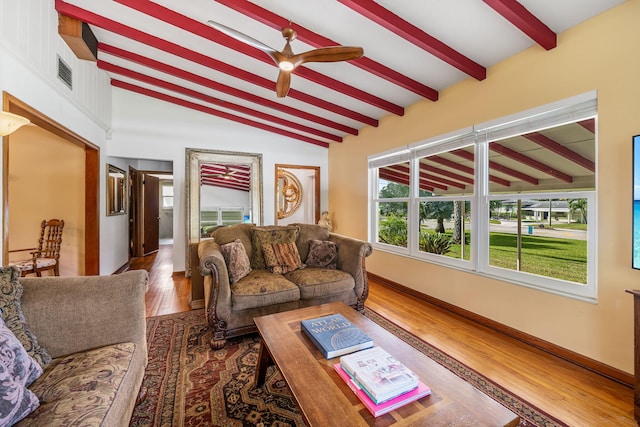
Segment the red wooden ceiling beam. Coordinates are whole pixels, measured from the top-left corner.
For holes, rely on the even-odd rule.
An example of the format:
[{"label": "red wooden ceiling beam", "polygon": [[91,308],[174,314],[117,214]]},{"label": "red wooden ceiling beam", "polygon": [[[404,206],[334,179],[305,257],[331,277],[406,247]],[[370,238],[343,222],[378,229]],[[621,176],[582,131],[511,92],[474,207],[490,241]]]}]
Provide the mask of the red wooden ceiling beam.
[{"label": "red wooden ceiling beam", "polygon": [[251,174],[249,166],[231,164],[211,163],[202,163],[201,166],[201,171],[204,173],[214,174],[219,173],[223,174],[228,171],[235,176],[241,176],[247,179]]},{"label": "red wooden ceiling beam", "polygon": [[467,57],[408,22],[392,12],[371,0],[337,0],[341,3],[364,16],[435,56],[445,62],[453,66],[478,80],[484,80],[486,77],[486,68]]},{"label": "red wooden ceiling beam", "polygon": [[591,133],[595,134],[595,119],[593,118],[589,119],[588,119],[578,122],[579,126],[580,125],[591,132]]},{"label": "red wooden ceiling beam", "polygon": [[242,178],[243,177],[235,178],[232,176],[228,177],[220,176],[207,176],[204,174],[202,174],[201,177],[202,180],[207,180],[211,182],[216,182],[225,183],[229,185],[238,186],[246,188],[250,187],[249,186],[249,181],[248,177]]},{"label": "red wooden ceiling beam", "polygon": [[[207,56],[201,53],[190,50],[152,35],[122,24],[60,0],[55,0],[55,7],[58,12],[122,36],[139,42],[207,67],[212,69],[270,90],[275,91],[275,81],[269,80],[239,68]],[[288,92],[290,97],[340,115],[374,127],[378,125],[378,121],[375,119],[324,100],[293,89]]]},{"label": "red wooden ceiling beam", "polygon": [[595,163],[557,142],[542,134],[537,132],[522,135],[527,139],[559,155],[564,158],[585,168],[595,173]]},{"label": "red wooden ceiling beam", "polygon": [[[456,173],[446,170],[441,169],[434,166],[430,165],[420,162],[420,169],[448,177],[454,180],[462,182],[473,185],[474,183],[474,179],[466,176],[460,175]],[[422,160],[433,160],[435,161],[439,159],[437,156],[432,156]],[[436,157],[436,159],[433,158]]]},{"label": "red wooden ceiling beam", "polygon": [[[534,185],[538,185],[538,180],[534,177],[504,166],[490,159],[489,164],[490,169],[503,173]],[[461,149],[457,150],[453,150],[451,153],[465,159],[474,162],[474,154]],[[489,175],[489,181],[505,186],[510,186],[510,181],[497,177],[493,175]]]},{"label": "red wooden ceiling beam", "polygon": [[484,2],[532,39],[541,46],[547,50],[555,48],[557,44],[557,38],[555,33],[546,25],[530,12],[516,0],[484,0]]},{"label": "red wooden ceiling beam", "polygon": [[[380,178],[384,179],[409,186],[410,184],[409,177],[401,174],[395,173],[388,170],[380,169],[379,174]],[[434,193],[435,189],[421,182],[420,185],[420,189],[425,190]]]},{"label": "red wooden ceiling beam", "polygon": [[255,95],[189,72],[131,52],[109,45],[103,43],[99,43],[98,47],[100,51],[106,52],[110,54],[180,78],[227,94],[242,99],[303,119],[344,132],[355,135],[358,135],[358,130],[313,114]]},{"label": "red wooden ceiling beam", "polygon": [[[278,68],[272,58],[261,51],[216,30],[204,23],[195,20],[148,0],[114,0],[133,9],[214,42],[231,48],[239,52]],[[402,116],[405,108],[327,76],[309,68],[301,67],[295,70],[294,75],[298,75],[316,83],[397,115]]]},{"label": "red wooden ceiling beam", "polygon": [[525,165],[533,168],[567,183],[572,183],[574,178],[545,164],[509,148],[496,143],[489,144],[489,149],[521,163]]},{"label": "red wooden ceiling beam", "polygon": [[[441,183],[435,182],[427,177],[428,176],[421,171],[419,175],[421,186],[420,184],[421,189],[423,184],[433,188],[437,188],[445,191],[449,189],[447,186]],[[409,169],[405,167],[397,165],[394,165],[383,168],[390,173],[396,174],[400,174],[403,176],[408,176],[409,172]]]},{"label": "red wooden ceiling beam", "polygon": [[[435,101],[439,98],[437,91],[386,66],[365,56],[351,62],[350,63],[381,78],[430,100]],[[217,2],[246,15],[266,25],[278,30],[290,26],[291,22],[286,18],[282,17],[247,0],[217,0]],[[328,46],[340,45],[338,43],[306,28],[296,24],[294,28],[297,34],[297,39],[317,48]]]},{"label": "red wooden ceiling beam", "polygon": [[[429,181],[431,186],[438,188],[438,185],[443,185],[450,186],[462,189],[467,188],[464,184],[454,181],[438,176],[434,175],[421,171],[420,174],[420,178]],[[409,172],[409,168],[405,166],[399,165],[393,165],[388,167],[388,169],[396,170],[397,171],[408,174]],[[447,187],[442,187],[442,189],[447,190]],[[442,184],[436,184],[440,182]]]},{"label": "red wooden ceiling beam", "polygon": [[178,105],[208,114],[264,130],[291,138],[303,141],[326,148],[330,145],[325,142],[268,125],[218,110],[165,94],[118,80],[112,79],[112,86],[117,87],[147,96]]},{"label": "red wooden ceiling beam", "polygon": [[207,178],[202,178],[201,180],[201,184],[203,185],[212,186],[230,189],[244,191],[248,192],[249,191],[249,187],[240,185],[236,185],[215,180],[205,179]]},{"label": "red wooden ceiling beam", "polygon": [[178,93],[202,100],[208,103],[232,110],[267,121],[300,131],[338,142],[342,142],[342,138],[338,136],[322,131],[291,121],[227,101],[223,101],[218,98],[204,94],[201,92],[191,89],[134,71],[106,62],[102,60],[98,60],[98,67],[108,72],[131,78],[138,81],[143,82]]}]

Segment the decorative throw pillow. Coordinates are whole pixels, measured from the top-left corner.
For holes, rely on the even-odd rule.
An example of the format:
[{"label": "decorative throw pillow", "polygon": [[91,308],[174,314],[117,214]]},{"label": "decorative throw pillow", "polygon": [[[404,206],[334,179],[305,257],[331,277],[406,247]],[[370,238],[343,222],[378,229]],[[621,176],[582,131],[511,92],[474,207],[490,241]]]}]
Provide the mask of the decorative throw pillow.
[{"label": "decorative throw pillow", "polygon": [[299,232],[299,227],[295,226],[264,226],[262,227],[254,227],[252,230],[252,244],[251,267],[257,269],[263,269],[267,267],[263,255],[263,245],[267,244],[284,243],[293,243],[295,242]]},{"label": "decorative throw pillow", "polygon": [[37,396],[31,391],[27,387],[44,372],[41,367],[26,351],[22,345],[0,318],[0,426],[12,425],[25,417],[40,405]]},{"label": "decorative throw pillow", "polygon": [[35,336],[30,330],[25,320],[22,310],[20,300],[23,290],[22,286],[19,281],[20,271],[13,267],[0,267],[0,308],[1,316],[6,325],[12,332],[20,342],[30,356],[34,358],[43,368],[51,362],[51,358],[47,351],[39,345]]},{"label": "decorative throw pillow", "polygon": [[251,272],[250,261],[245,251],[245,249],[240,239],[236,239],[235,241],[225,244],[221,246],[221,251],[225,260],[231,284],[236,283]]},{"label": "decorative throw pillow", "polygon": [[276,274],[284,274],[306,266],[302,263],[295,243],[291,242],[289,243],[283,243],[265,244],[262,248],[267,269]]},{"label": "decorative throw pillow", "polygon": [[313,267],[331,269],[337,269],[337,256],[338,246],[335,242],[319,240],[309,240],[309,253],[305,262],[308,267]]}]

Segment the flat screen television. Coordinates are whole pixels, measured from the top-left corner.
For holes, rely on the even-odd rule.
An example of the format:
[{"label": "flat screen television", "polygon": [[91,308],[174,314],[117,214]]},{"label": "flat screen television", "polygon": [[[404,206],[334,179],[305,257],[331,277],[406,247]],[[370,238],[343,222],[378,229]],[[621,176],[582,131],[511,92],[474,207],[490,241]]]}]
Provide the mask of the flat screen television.
[{"label": "flat screen television", "polygon": [[633,232],[632,245],[632,267],[636,269],[640,269],[640,135],[633,136],[633,208],[632,217],[633,224],[632,228]]}]

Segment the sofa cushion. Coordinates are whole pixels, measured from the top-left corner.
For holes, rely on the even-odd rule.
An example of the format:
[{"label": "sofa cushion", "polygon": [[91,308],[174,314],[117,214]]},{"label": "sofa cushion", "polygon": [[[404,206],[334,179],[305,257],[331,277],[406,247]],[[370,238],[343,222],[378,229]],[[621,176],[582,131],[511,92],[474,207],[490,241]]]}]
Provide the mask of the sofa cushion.
[{"label": "sofa cushion", "polygon": [[295,284],[285,278],[281,275],[272,273],[264,269],[253,269],[249,274],[231,287],[233,310],[242,310],[252,308],[268,306],[281,303],[296,301],[300,299],[300,290]]},{"label": "sofa cushion", "polygon": [[0,318],[0,426],[12,425],[25,417],[40,405],[37,396],[31,391],[27,387],[41,375],[43,371],[40,365],[29,355],[15,336]]},{"label": "sofa cushion", "polygon": [[23,292],[22,284],[19,281],[20,271],[13,267],[0,267],[0,308],[1,316],[6,325],[21,343],[29,355],[35,359],[43,368],[51,362],[51,358],[47,351],[39,345],[35,336],[29,328],[24,317],[20,300]]},{"label": "sofa cushion", "polygon": [[305,262],[306,266],[331,269],[337,269],[337,260],[338,246],[335,242],[322,240],[311,240],[309,243],[309,252]]},{"label": "sofa cushion", "polygon": [[251,267],[255,269],[265,269],[266,265],[263,254],[262,248],[264,244],[285,243],[296,242],[299,231],[299,226],[263,226],[261,227],[253,227],[252,232],[252,242]]},{"label": "sofa cushion", "polygon": [[252,252],[251,243],[251,229],[256,226],[253,224],[246,224],[236,224],[217,228],[211,233],[211,237],[221,246],[239,239],[242,243],[248,256],[250,257]]},{"label": "sofa cushion", "polygon": [[117,413],[123,410],[114,404],[116,394],[123,386],[123,382],[134,356],[135,343],[120,343],[55,359],[45,370],[44,374],[32,384],[31,389],[38,397],[41,403],[40,407],[24,419],[20,425],[104,425],[104,419],[118,419]]},{"label": "sofa cushion", "polygon": [[235,241],[225,244],[221,246],[221,251],[225,260],[230,282],[232,285],[247,275],[251,270],[250,261],[246,253],[243,245],[240,239],[236,239]]},{"label": "sofa cushion", "polygon": [[277,274],[283,274],[301,268],[305,267],[301,260],[295,243],[292,242],[288,243],[282,243],[266,244],[262,246],[264,259],[268,270]]},{"label": "sofa cushion", "polygon": [[296,223],[294,225],[299,227],[299,233],[296,242],[301,259],[303,260],[307,259],[309,250],[309,240],[321,240],[325,241],[329,239],[330,233],[328,229],[314,224],[300,224]]},{"label": "sofa cushion", "polygon": [[308,267],[304,269],[301,269],[285,274],[286,278],[300,287],[300,299],[306,299],[320,297],[335,294],[354,289],[355,285],[354,278],[348,273],[338,270]]}]

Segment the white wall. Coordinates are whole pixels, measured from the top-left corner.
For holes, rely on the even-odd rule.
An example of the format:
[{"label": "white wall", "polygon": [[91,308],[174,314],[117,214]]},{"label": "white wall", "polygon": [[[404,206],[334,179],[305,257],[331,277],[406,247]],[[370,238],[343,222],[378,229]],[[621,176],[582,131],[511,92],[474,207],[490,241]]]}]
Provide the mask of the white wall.
[{"label": "white wall", "polygon": [[203,185],[200,190],[200,210],[202,211],[222,207],[241,207],[244,213],[248,213],[250,209],[250,193],[245,191]]},{"label": "white wall", "polygon": [[[103,71],[97,69],[95,62],[78,60],[57,33],[58,18],[52,2],[12,0],[1,0],[0,5],[0,91],[5,91],[37,110],[54,121],[101,148],[105,147],[111,116],[111,90],[109,78]],[[110,251],[103,253],[103,247],[111,248],[126,236],[121,234],[121,230],[112,228],[112,221],[108,221],[105,212],[105,165],[103,152],[101,152],[100,196],[101,274],[113,273],[115,264]],[[66,87],[57,77],[57,59],[58,55],[73,69],[73,91]],[[0,240],[0,250],[4,249]]]},{"label": "white wall", "polygon": [[[188,109],[146,97],[117,88],[113,88],[113,110],[112,139],[108,141],[107,150],[109,156],[173,161],[174,190],[174,271],[185,271],[186,202],[185,159],[187,148],[253,153],[262,153],[263,181],[263,224],[274,224],[274,199],[275,183],[274,172],[276,163],[312,166],[319,166],[321,170],[321,188],[326,189],[328,181],[327,150],[320,147]],[[324,190],[321,196],[321,209],[327,209],[328,199]]]},{"label": "white wall", "polygon": [[[174,271],[185,271],[186,202],[185,181],[185,149],[190,148],[255,153],[263,153],[263,224],[274,224],[274,170],[276,163],[315,166],[321,167],[321,209],[327,209],[328,163],[326,149],[271,133],[111,87],[108,76],[96,67],[95,62],[77,60],[57,33],[57,15],[52,2],[11,0],[1,0],[0,5],[0,90],[6,91],[101,148],[100,211],[100,274],[110,274],[122,266],[128,252],[128,227],[124,216],[107,217],[105,205],[105,159],[109,156],[116,166],[128,170],[128,162],[138,159],[173,162],[174,180]],[[57,78],[56,55],[60,55],[74,70],[74,88],[71,92]]]}]

